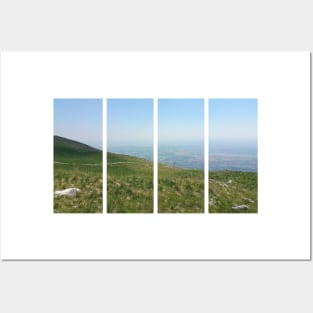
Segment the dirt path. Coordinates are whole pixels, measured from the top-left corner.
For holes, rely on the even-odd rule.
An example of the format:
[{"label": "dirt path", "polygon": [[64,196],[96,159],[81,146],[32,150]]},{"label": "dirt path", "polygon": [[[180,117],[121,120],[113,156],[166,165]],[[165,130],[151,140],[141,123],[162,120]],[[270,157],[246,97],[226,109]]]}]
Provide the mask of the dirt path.
[{"label": "dirt path", "polygon": [[103,164],[99,163],[90,164],[76,163],[71,163],[59,162],[55,161],[54,163],[56,164],[69,165],[77,165],[92,166],[100,166]]},{"label": "dirt path", "polygon": [[107,165],[111,165],[122,164],[137,163],[139,162],[135,162],[125,161],[123,162],[119,162],[107,163]]}]

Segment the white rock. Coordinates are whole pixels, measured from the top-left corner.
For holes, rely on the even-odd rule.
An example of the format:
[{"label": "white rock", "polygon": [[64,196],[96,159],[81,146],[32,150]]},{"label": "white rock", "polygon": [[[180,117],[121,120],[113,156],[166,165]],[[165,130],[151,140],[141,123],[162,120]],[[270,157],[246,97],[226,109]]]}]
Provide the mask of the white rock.
[{"label": "white rock", "polygon": [[66,196],[75,197],[77,192],[81,192],[82,191],[78,188],[67,188],[67,189],[56,191],[54,193],[55,196]]},{"label": "white rock", "polygon": [[249,206],[247,205],[235,205],[237,206],[233,206],[232,209],[238,210],[239,209],[249,209]]}]

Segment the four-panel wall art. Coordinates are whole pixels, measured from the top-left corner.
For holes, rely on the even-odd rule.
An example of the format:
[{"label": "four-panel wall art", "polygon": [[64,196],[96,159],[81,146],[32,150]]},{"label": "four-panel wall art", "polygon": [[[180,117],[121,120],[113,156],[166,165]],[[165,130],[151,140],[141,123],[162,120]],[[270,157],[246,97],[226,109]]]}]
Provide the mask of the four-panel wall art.
[{"label": "four-panel wall art", "polygon": [[[110,213],[204,213],[207,206],[209,213],[258,213],[258,99],[148,99],[107,99],[104,107],[102,99],[54,99],[54,213],[101,213],[105,210]],[[103,111],[105,106],[107,119],[103,122]],[[103,140],[103,127],[106,127],[106,140]],[[103,167],[106,167],[106,182],[103,177]],[[103,207],[103,198],[106,194],[106,208]]]}]

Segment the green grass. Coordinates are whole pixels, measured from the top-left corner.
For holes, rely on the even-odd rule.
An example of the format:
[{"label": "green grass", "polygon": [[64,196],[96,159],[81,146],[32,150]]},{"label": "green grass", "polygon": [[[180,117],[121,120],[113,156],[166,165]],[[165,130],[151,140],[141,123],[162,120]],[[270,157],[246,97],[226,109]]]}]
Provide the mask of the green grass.
[{"label": "green grass", "polygon": [[[102,173],[102,151],[93,148],[83,144],[63,138],[54,136],[54,190],[60,190],[72,187],[80,188],[82,192],[73,197],[54,197],[54,213],[102,213],[102,190],[103,186]],[[107,153],[107,208],[109,213],[153,213],[153,163],[144,159],[112,153]],[[158,169],[158,213],[204,213],[204,171],[181,169],[159,164]],[[228,171],[209,172],[209,213],[257,213],[258,209],[257,183],[257,173]],[[236,210],[231,207],[245,204],[250,208]]]},{"label": "green grass", "polygon": [[[107,202],[108,212],[113,213],[153,213],[153,163],[143,159],[119,154],[107,153]],[[203,171],[179,169],[163,165],[159,165],[158,178],[159,176],[158,193],[158,207],[160,213],[199,213],[204,212],[204,176]]]},{"label": "green grass", "polygon": [[123,155],[111,153],[107,153],[107,209],[109,213],[153,213],[153,163],[144,159]]},{"label": "green grass", "polygon": [[56,136],[54,138],[54,191],[74,187],[78,188],[82,191],[74,197],[65,197],[67,196],[54,197],[54,213],[101,213],[103,205],[102,202],[102,188],[103,183],[102,174],[102,151],[77,142]]},{"label": "green grass", "polygon": [[[108,153],[108,212],[119,212],[128,213],[153,212],[153,167],[152,162],[130,156]],[[158,213],[204,213],[204,172],[199,170],[193,170],[181,169],[159,164],[158,171]],[[257,173],[229,171],[209,172],[209,213],[258,213],[257,177]],[[247,205],[249,209],[233,209],[234,206],[239,206],[241,205]]]},{"label": "green grass", "polygon": [[179,169],[180,168],[169,167],[165,165],[159,164],[158,171],[158,212],[163,213],[204,213],[204,172],[199,170]]},{"label": "green grass", "polygon": [[[257,173],[251,172],[226,171],[209,172],[209,213],[258,213],[258,180]],[[237,206],[239,205],[247,205],[249,209],[232,209],[233,206]]]}]

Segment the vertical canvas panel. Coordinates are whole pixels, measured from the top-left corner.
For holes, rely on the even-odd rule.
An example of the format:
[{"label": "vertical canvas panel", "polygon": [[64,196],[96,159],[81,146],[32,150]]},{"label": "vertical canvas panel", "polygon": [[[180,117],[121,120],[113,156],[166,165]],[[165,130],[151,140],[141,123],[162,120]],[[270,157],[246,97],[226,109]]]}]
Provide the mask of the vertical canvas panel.
[{"label": "vertical canvas panel", "polygon": [[153,99],[108,99],[107,102],[107,190],[107,209],[108,213],[153,213],[153,103]]},{"label": "vertical canvas panel", "polygon": [[159,164],[158,169],[158,209],[159,213],[204,213],[204,99],[159,99],[158,104],[158,160]]},{"label": "vertical canvas panel", "polygon": [[258,104],[257,99],[209,99],[209,213],[258,213]]},{"label": "vertical canvas panel", "polygon": [[102,99],[54,99],[54,138],[53,142],[54,154],[54,213],[102,213],[102,189],[103,178],[102,175]]}]

